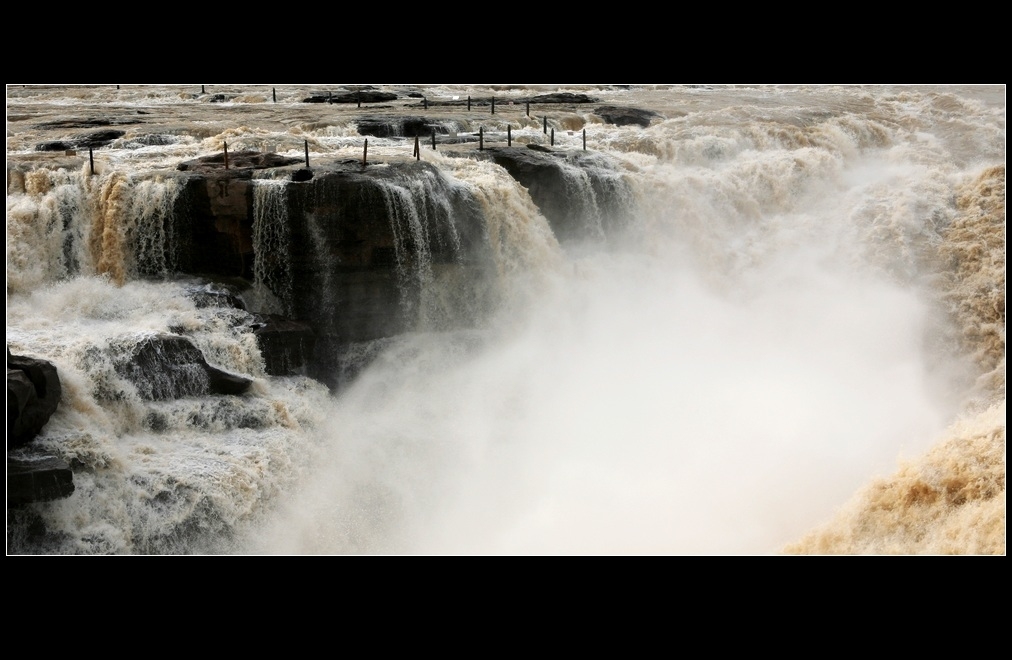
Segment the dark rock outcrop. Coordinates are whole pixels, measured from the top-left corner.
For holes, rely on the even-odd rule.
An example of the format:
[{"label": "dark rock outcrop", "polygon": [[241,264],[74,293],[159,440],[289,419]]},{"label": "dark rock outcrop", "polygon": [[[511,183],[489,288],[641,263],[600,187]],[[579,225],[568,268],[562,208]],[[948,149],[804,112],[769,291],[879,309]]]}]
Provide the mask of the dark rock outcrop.
[{"label": "dark rock outcrop", "polygon": [[162,134],[151,133],[147,134],[137,135],[125,142],[125,147],[132,148],[147,146],[161,146],[175,144],[179,142],[180,138],[176,136]]},{"label": "dark rock outcrop", "polygon": [[177,199],[172,235],[178,238],[177,266],[180,273],[207,274],[252,279],[254,275],[253,221],[254,195],[252,179],[255,172],[270,169],[292,167],[304,163],[302,159],[281,156],[275,153],[243,151],[228,154],[228,170],[225,166],[224,153],[216,154],[180,163],[176,168],[184,177],[184,190]]},{"label": "dark rock outcrop", "polygon": [[[48,129],[65,128],[91,128],[103,126],[120,125],[129,125],[142,123],[141,120],[131,117],[103,117],[99,118],[72,118],[50,121],[37,124],[38,128]],[[138,111],[135,113],[139,115],[148,114],[143,111]]]},{"label": "dark rock outcrop", "polygon": [[210,282],[212,283],[195,284],[187,289],[187,295],[199,309],[213,307],[246,310],[247,306],[241,294],[235,287],[224,283]]},{"label": "dark rock outcrop", "polygon": [[398,98],[397,94],[389,92],[384,92],[368,89],[348,91],[336,93],[315,93],[303,100],[306,103],[338,103],[342,104],[355,103],[371,103],[392,101]]},{"label": "dark rock outcrop", "polygon": [[598,101],[585,94],[578,94],[567,92],[558,92],[534,96],[528,100],[532,103],[553,104],[578,104],[595,103]]},{"label": "dark rock outcrop", "polygon": [[637,125],[643,127],[648,127],[653,119],[662,116],[658,113],[648,110],[633,108],[613,106],[600,106],[594,110],[594,113],[602,118],[608,123],[621,126],[630,125]]},{"label": "dark rock outcrop", "polygon": [[468,188],[451,183],[435,166],[422,160],[389,164],[382,168],[363,168],[358,164],[337,165],[318,170],[312,181],[292,184],[278,190],[288,218],[290,256],[280,266],[292,292],[276,291],[281,298],[287,297],[286,315],[311,325],[315,333],[315,349],[311,375],[333,386],[343,345],[396,335],[414,328],[419,318],[421,287],[440,268],[472,269],[474,278],[480,278],[484,267],[490,263],[483,214]]},{"label": "dark rock outcrop", "polygon": [[180,171],[190,171],[203,173],[220,172],[231,172],[233,176],[248,178],[252,175],[251,170],[258,170],[285,166],[304,162],[304,159],[282,156],[272,152],[267,153],[247,150],[227,153],[228,169],[226,169],[226,156],[224,152],[180,163],[176,169]]},{"label": "dark rock outcrop", "polygon": [[193,274],[208,274],[253,279],[253,187],[252,180],[255,171],[293,166],[305,161],[272,153],[243,151],[228,154],[229,168],[225,168],[223,153],[180,163],[176,168],[184,179],[183,190],[176,201],[171,234],[177,240],[175,264],[179,272]]},{"label": "dark rock outcrop", "polygon": [[241,394],[247,391],[252,381],[246,377],[230,373],[209,365],[200,350],[187,338],[168,334],[156,334],[144,338],[134,345],[129,354],[117,361],[115,367],[117,372],[135,385],[140,396],[149,400],[161,400],[211,394]]},{"label": "dark rock outcrop", "polygon": [[[332,385],[341,345],[399,334],[415,326],[422,280],[445,263],[468,268],[490,260],[482,211],[469,188],[451,182],[432,164],[422,161],[392,162],[380,167],[365,167],[358,161],[329,162],[308,168],[280,161],[258,160],[252,156],[234,161],[230,153],[230,170],[224,170],[217,156],[191,161],[178,174],[185,179],[183,193],[177,198],[173,232],[179,244],[177,263],[180,272],[215,278],[239,277],[266,287],[280,301],[282,317],[309,325],[314,339],[289,325],[283,340],[279,358],[264,355],[271,373],[299,371],[303,352],[312,351],[308,374]],[[277,162],[272,181],[252,178],[253,168]],[[270,208],[270,221],[253,234],[259,207]],[[278,343],[268,330],[261,346],[270,353]]]},{"label": "dark rock outcrop", "polygon": [[7,506],[48,501],[69,497],[75,490],[72,470],[66,462],[58,457],[35,451],[20,451],[14,454],[8,452],[7,461]]},{"label": "dark rock outcrop", "polygon": [[253,205],[252,170],[213,171],[188,178],[177,201],[176,226],[180,244],[179,270],[188,273],[208,273],[225,276],[236,276],[253,279],[253,240],[252,231]]},{"label": "dark rock outcrop", "polygon": [[111,130],[98,131],[66,140],[54,141],[40,143],[36,145],[36,151],[61,151],[104,147],[125,134],[125,131]]},{"label": "dark rock outcrop", "polygon": [[599,152],[556,150],[534,144],[527,147],[502,147],[488,148],[476,153],[473,157],[488,158],[506,169],[512,177],[527,189],[532,199],[549,222],[559,242],[605,238],[628,221],[632,195],[616,164]]},{"label": "dark rock outcrop", "polygon": [[[436,276],[471,280],[476,297],[493,268],[483,209],[470,187],[449,179],[434,164],[416,160],[393,161],[376,168],[357,160],[329,161],[306,167],[299,160],[252,152],[229,154],[230,169],[224,169],[223,154],[182,163],[176,174],[185,181],[172,220],[177,272],[219,279],[239,278],[269,292],[270,308],[248,311],[278,314],[274,329],[259,333],[269,374],[304,373],[333,386],[346,346],[394,336],[415,328],[421,316],[422,292]],[[458,152],[455,156],[494,160],[525,186],[561,241],[605,238],[628,218],[631,195],[618,164],[602,153],[530,146]],[[447,298],[456,310],[467,307],[456,292]],[[459,312],[459,318],[472,318],[480,305],[472,303],[469,310]],[[286,324],[282,333],[279,319],[307,325],[309,330]],[[268,177],[253,171],[271,169]]]},{"label": "dark rock outcrop", "polygon": [[23,371],[7,368],[7,449],[22,445],[32,440],[48,419],[38,413],[38,399],[34,385]]},{"label": "dark rock outcrop", "polygon": [[[548,105],[567,105],[596,103],[600,101],[585,94],[579,94],[568,92],[555,92],[531,97],[500,98],[493,96],[470,96],[451,99],[435,99],[427,98],[420,94],[407,94],[412,98],[423,98],[422,107],[453,107],[470,106],[474,108],[490,106],[494,102],[496,106],[506,108],[511,102],[516,109],[526,103]],[[325,97],[322,102],[326,102]]]},{"label": "dark rock outcrop", "polygon": [[60,380],[55,365],[45,360],[23,356],[13,356],[8,348],[7,357],[7,376],[8,383],[7,406],[7,445],[8,449],[27,444],[38,434],[58,407],[62,391]]},{"label": "dark rock outcrop", "polygon": [[358,119],[356,123],[359,134],[377,137],[430,137],[433,131],[440,135],[445,135],[450,132],[444,125],[422,117],[371,117]]},{"label": "dark rock outcrop", "polygon": [[310,325],[271,314],[254,314],[254,331],[265,365],[266,372],[273,376],[287,376],[299,374],[306,374],[312,361],[315,345],[315,333]]},{"label": "dark rock outcrop", "polygon": [[7,412],[7,500],[8,506],[68,497],[74,491],[73,476],[69,465],[59,458],[33,448],[31,443],[57,409],[63,391],[56,366],[45,360],[24,356],[13,356],[8,348],[7,355],[8,389]]}]

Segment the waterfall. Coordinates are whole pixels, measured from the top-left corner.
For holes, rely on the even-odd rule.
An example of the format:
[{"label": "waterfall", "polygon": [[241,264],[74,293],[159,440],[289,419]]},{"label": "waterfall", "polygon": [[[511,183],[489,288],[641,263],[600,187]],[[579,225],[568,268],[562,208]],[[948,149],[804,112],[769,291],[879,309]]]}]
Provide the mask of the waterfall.
[{"label": "waterfall", "polygon": [[[18,86],[8,87],[7,342],[12,353],[50,360],[61,374],[61,404],[37,437],[8,458],[39,452],[70,464],[76,489],[70,497],[8,508],[9,554],[770,554],[1005,554],[1005,94],[1003,85],[772,85],[378,86],[396,99],[367,105],[302,103],[313,91],[297,85],[267,91],[249,86],[92,86]],[[268,375],[260,340],[267,332],[317,347],[305,374]],[[412,155],[412,140],[396,135],[371,140],[363,163],[361,122],[405,132],[423,97],[442,143]],[[136,356],[154,338],[194,347],[209,365],[249,382],[241,393],[210,393],[196,354]],[[98,150],[94,174],[84,155],[35,149],[39,143],[85,138],[98,121],[113,121],[126,134]],[[599,111],[603,105],[652,112],[644,123],[619,125]],[[221,143],[250,150],[223,172]],[[494,96],[502,106],[466,111],[462,99]],[[313,166],[300,163],[308,137]],[[267,313],[289,317],[267,329]]]},{"label": "waterfall", "polygon": [[179,246],[173,219],[182,185],[177,179],[158,177],[132,177],[118,171],[92,176],[86,172],[38,168],[21,175],[23,185],[10,192],[7,199],[8,254],[8,286],[18,290],[79,275],[106,274],[119,285],[136,277],[168,277],[178,269]]},{"label": "waterfall", "polygon": [[94,273],[91,254],[87,247],[91,224],[89,194],[82,181],[83,173],[37,168],[26,173],[16,170],[11,172],[7,198],[7,291],[27,292],[39,286],[79,274]]},{"label": "waterfall", "polygon": [[486,243],[496,274],[482,291],[472,291],[473,300],[482,305],[485,316],[503,306],[507,308],[519,304],[533,292],[548,284],[546,277],[563,270],[564,258],[561,247],[548,222],[524,188],[501,167],[489,161],[446,157],[439,162],[478,204],[484,228],[483,239]]},{"label": "waterfall", "polygon": [[453,277],[464,259],[461,236],[456,223],[473,221],[474,207],[469,207],[471,196],[468,189],[437,170],[427,168],[420,171],[388,179],[377,179],[386,208],[393,237],[394,254],[403,310],[407,319],[416,328],[432,328],[444,323],[458,311],[461,294],[443,275],[448,273],[442,266],[446,264],[455,265],[448,274]]},{"label": "waterfall", "polygon": [[432,273],[428,231],[429,224],[427,216],[423,222],[426,205],[417,205],[414,195],[423,192],[423,189],[410,183],[402,184],[391,182],[382,182],[381,188],[389,217],[394,240],[394,251],[399,282],[402,293],[401,300],[406,314],[410,317],[417,313],[414,307],[413,294],[424,289],[426,285],[432,278]]},{"label": "waterfall", "polygon": [[270,179],[253,179],[253,237],[255,258],[254,267],[254,293],[262,310],[290,316],[293,312],[293,288],[290,249],[290,227],[288,203],[287,181]]},{"label": "waterfall", "polygon": [[133,223],[132,232],[134,249],[132,254],[133,270],[137,276],[168,278],[179,273],[180,240],[177,235],[178,225],[174,220],[177,200],[182,189],[179,179],[156,177],[137,180],[133,185],[130,215]]},{"label": "waterfall", "polygon": [[[31,442],[36,451],[56,453],[74,465],[75,494],[64,500],[9,510],[8,552],[19,554],[173,554],[205,551],[218,535],[226,538],[239,522],[257,514],[305,468],[307,430],[318,425],[331,397],[324,386],[304,378],[264,379],[256,343],[248,330],[249,314],[238,309],[195,306],[186,285],[172,282],[131,281],[119,286],[102,277],[78,277],[38,290],[30,296],[12,298],[8,306],[8,345],[14,353],[41,355],[56,364],[64,391],[57,415],[47,423],[45,434]],[[242,396],[207,396],[207,376],[192,361],[164,360],[160,351],[147,351],[147,362],[129,359],[152,335],[164,333],[168,325],[185,334],[211,364],[255,379],[252,393]],[[44,532],[32,532],[40,515],[45,519]]]}]

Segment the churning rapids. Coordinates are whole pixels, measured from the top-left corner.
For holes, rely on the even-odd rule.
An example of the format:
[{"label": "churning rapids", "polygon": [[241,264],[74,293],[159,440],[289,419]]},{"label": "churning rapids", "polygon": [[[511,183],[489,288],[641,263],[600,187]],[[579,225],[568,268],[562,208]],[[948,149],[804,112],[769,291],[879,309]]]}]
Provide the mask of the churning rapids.
[{"label": "churning rapids", "polygon": [[[10,353],[46,359],[57,367],[63,388],[58,410],[31,444],[72,465],[75,490],[68,498],[7,507],[7,554],[1005,554],[1005,86],[953,86],[375,85],[392,99],[368,103],[306,103],[307,97],[345,94],[350,86],[7,86],[7,343]],[[433,229],[421,207],[452,208],[429,187],[405,184],[390,196],[397,250],[416,248],[409,263],[396,251],[399,283],[420,292],[413,327],[357,345],[364,367],[338,388],[304,375],[270,376],[248,320],[250,312],[291,314],[292,274],[257,264],[243,295],[246,309],[198,303],[209,282],[178,271],[163,220],[179,194],[176,165],[228,149],[309,159],[309,166],[365,158],[360,120],[419,115],[442,127],[437,149],[423,138],[417,158],[436,168],[442,188],[478,199],[478,231],[495,266],[481,286],[434,263],[418,238]],[[138,338],[158,333],[185,334],[214,367],[253,380],[245,394],[205,394],[152,399],[112,365]],[[568,172],[586,232],[562,235],[525,186],[479,152],[478,134],[486,146],[527,146],[584,155]],[[272,205],[278,182],[256,181],[254,236],[257,249],[293,263],[320,256],[292,253],[285,208]],[[368,168],[416,160],[413,138],[368,137]],[[80,127],[117,129],[89,160],[88,149],[40,151],[37,146],[88,132]],[[607,207],[585,179],[598,166],[628,193]],[[608,123],[603,106],[646,110],[649,125]],[[531,103],[526,100],[553,92],[588,96],[592,101]],[[323,296],[319,304],[335,320],[344,310]],[[457,236],[463,220],[449,212],[448,236]]]}]

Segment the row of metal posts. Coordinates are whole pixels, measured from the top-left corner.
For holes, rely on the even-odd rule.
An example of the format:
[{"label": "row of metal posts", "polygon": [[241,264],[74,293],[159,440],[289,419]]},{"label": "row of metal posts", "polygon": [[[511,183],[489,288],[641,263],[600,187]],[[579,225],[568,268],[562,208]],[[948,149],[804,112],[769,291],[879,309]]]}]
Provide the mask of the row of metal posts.
[{"label": "row of metal posts", "polygon": [[[419,137],[415,135],[415,141],[412,155],[416,157],[416,161],[420,159]],[[479,150],[484,150],[484,127],[479,127]],[[309,168],[309,159],[308,140],[304,140],[305,166]],[[227,143],[223,143],[224,159],[224,166],[226,170],[229,169]],[[364,144],[363,160],[362,163],[364,167],[367,163],[368,139],[365,139]],[[507,124],[507,142],[508,146],[512,146],[511,126]],[[432,149],[436,151],[436,133],[434,128],[431,133]],[[583,150],[586,150],[586,129],[583,129],[582,136]],[[91,161],[91,173],[94,174],[94,165],[91,148],[89,148],[89,157]],[[554,128],[552,128],[550,135],[550,144],[554,147]]]},{"label": "row of metal posts", "polygon": [[[494,95],[491,99],[491,114],[495,114],[495,98]],[[277,101],[276,88],[272,88],[272,100],[275,104]],[[526,101],[526,116],[530,117],[530,101]],[[471,109],[471,98],[469,94],[467,98],[467,108],[469,112]],[[357,106],[361,108],[361,98],[360,93],[357,93]],[[425,109],[428,109],[428,103],[427,98],[423,97],[423,104]],[[328,103],[332,103],[332,92],[328,90]],[[206,94],[205,85],[201,85],[201,94]],[[116,85],[117,90],[120,90],[120,85]]]},{"label": "row of metal posts", "polygon": [[[413,155],[420,160],[419,139],[416,135]],[[229,169],[227,143],[223,143],[225,170]],[[308,139],[304,142],[305,156],[305,166],[309,167]],[[94,164],[92,148],[89,148],[89,157],[91,174],[94,175]],[[363,161],[363,167],[367,162],[368,138],[364,142]],[[507,146],[512,146],[511,125],[507,125]],[[479,128],[479,150],[483,150],[483,127]],[[436,133],[434,128],[431,135],[432,143],[432,149],[436,151]],[[543,130],[545,134],[549,133],[547,122],[547,116],[543,116]],[[583,129],[582,136],[583,150],[586,150],[586,129]],[[495,100],[494,95],[491,100],[491,114],[495,114]],[[550,134],[550,145],[554,147],[554,127]],[[273,102],[277,103],[276,88],[272,88],[272,96]],[[530,102],[526,101],[526,116],[530,117]],[[467,98],[467,109],[471,111],[471,99],[470,94]],[[423,98],[424,108],[428,108],[427,98]],[[332,93],[328,91],[328,101],[332,101]],[[201,94],[206,93],[204,84],[201,88]],[[361,107],[361,99],[359,95],[357,107]]]},{"label": "row of metal posts", "polygon": [[[270,94],[271,100],[276,103],[277,101],[277,87],[270,87]],[[334,103],[334,92],[327,91],[327,103]],[[362,107],[362,98],[361,93],[356,92],[355,96],[358,102],[358,107]],[[492,114],[496,114],[496,97],[492,96]],[[429,99],[423,96],[422,101],[426,110],[429,109]],[[526,114],[530,117],[530,101],[527,101],[527,109]],[[471,112],[471,97],[469,94],[468,99],[468,111]],[[200,93],[205,95],[204,86],[200,84]],[[119,89],[119,85],[116,85],[116,89]]]}]

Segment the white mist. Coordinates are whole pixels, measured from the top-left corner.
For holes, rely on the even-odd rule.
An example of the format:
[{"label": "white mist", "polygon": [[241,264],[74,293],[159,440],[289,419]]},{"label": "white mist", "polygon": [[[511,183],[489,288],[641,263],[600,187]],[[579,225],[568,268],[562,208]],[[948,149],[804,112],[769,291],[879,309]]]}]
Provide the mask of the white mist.
[{"label": "white mist", "polygon": [[894,468],[898,453],[922,451],[945,419],[928,392],[926,358],[916,338],[924,334],[928,311],[913,293],[882,279],[822,269],[800,250],[775,267],[751,274],[734,293],[716,293],[687,269],[664,259],[630,255],[601,255],[572,262],[572,271],[549,280],[532,307],[500,320],[500,328],[476,340],[467,333],[411,336],[337,399],[321,438],[315,473],[254,550],[275,553],[568,554],[768,554],[827,517],[861,484]]}]

